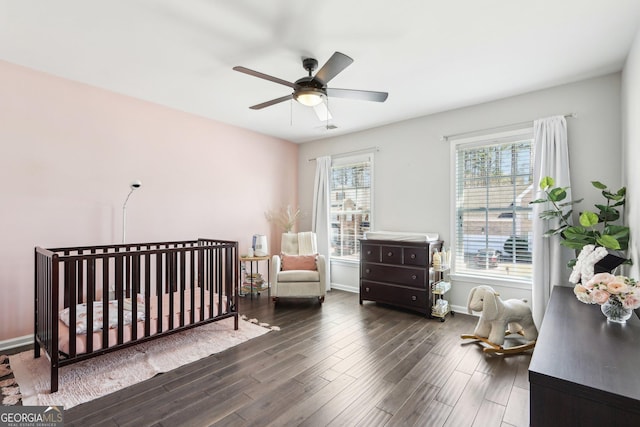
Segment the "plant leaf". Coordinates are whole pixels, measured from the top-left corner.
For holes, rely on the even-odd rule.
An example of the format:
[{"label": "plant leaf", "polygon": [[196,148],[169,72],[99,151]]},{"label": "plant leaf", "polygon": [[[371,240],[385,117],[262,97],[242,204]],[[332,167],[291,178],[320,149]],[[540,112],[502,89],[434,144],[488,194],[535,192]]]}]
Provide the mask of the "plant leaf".
[{"label": "plant leaf", "polygon": [[607,188],[607,186],[598,181],[593,181],[591,182],[594,187],[598,189],[603,190]]},{"label": "plant leaf", "polygon": [[540,218],[544,220],[550,220],[561,216],[562,212],[561,211],[551,210],[542,211],[539,215]]},{"label": "plant leaf", "polygon": [[617,240],[620,246],[620,250],[627,250],[629,242],[630,231],[629,227],[625,226],[615,225],[609,225],[603,229],[603,235],[608,235],[612,237]]},{"label": "plant leaf", "polygon": [[626,226],[614,225],[609,225],[603,229],[603,234],[607,234],[612,236],[616,238],[617,239],[623,237],[628,237],[630,233],[630,228]]},{"label": "plant leaf", "polygon": [[620,201],[624,199],[624,194],[621,195],[616,193],[615,194],[606,190],[602,192],[602,194],[606,199],[611,200]]},{"label": "plant leaf", "polygon": [[591,227],[597,224],[598,222],[598,215],[590,211],[585,211],[580,215],[579,220],[580,224],[585,227]]},{"label": "plant leaf", "polygon": [[562,233],[567,227],[565,226],[561,226],[560,228],[547,230],[543,235],[543,237],[549,237],[558,234]]},{"label": "plant leaf", "polygon": [[551,201],[556,202],[563,200],[566,198],[566,192],[564,188],[559,187],[551,190],[548,194]]},{"label": "plant leaf", "polygon": [[542,178],[539,185],[542,190],[544,190],[555,185],[555,181],[552,177],[546,176]]},{"label": "plant leaf", "polygon": [[618,250],[620,249],[620,245],[618,241],[613,237],[609,235],[603,235],[596,239],[597,243],[604,247],[609,249]]},{"label": "plant leaf", "polygon": [[562,242],[561,240],[561,245],[575,250],[581,250],[585,245],[590,243],[577,242],[575,241],[563,240]]},{"label": "plant leaf", "polygon": [[547,199],[535,199],[537,200],[530,201],[529,204],[531,204],[544,203],[548,201]]},{"label": "plant leaf", "polygon": [[600,213],[598,216],[599,218],[599,222],[612,222],[617,220],[621,217],[619,211],[611,207],[599,205],[596,205],[596,207],[600,208]]}]

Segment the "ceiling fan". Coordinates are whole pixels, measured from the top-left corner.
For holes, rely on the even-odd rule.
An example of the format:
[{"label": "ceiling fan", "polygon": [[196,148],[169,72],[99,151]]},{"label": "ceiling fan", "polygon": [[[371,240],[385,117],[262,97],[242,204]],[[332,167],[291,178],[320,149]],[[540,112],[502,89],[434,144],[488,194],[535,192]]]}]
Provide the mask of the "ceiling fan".
[{"label": "ceiling fan", "polygon": [[352,58],[340,52],[335,52],[313,77],[312,73],[318,67],[318,61],[313,58],[303,58],[302,63],[304,69],[308,71],[308,75],[299,79],[294,83],[237,65],[234,70],[293,88],[292,94],[261,103],[250,107],[252,109],[257,110],[289,100],[294,99],[302,105],[313,107],[321,120],[331,117],[322,99],[329,97],[334,97],[379,102],[383,102],[388,98],[388,93],[382,92],[348,89],[327,88],[327,83],[353,62]]}]

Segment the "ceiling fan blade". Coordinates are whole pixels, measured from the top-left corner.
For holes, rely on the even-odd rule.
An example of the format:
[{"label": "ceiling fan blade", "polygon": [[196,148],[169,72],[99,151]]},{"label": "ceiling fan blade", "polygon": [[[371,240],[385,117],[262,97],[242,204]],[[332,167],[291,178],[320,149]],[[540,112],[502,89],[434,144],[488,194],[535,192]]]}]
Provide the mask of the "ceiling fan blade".
[{"label": "ceiling fan blade", "polygon": [[268,101],[249,107],[250,109],[257,110],[273,105],[289,100],[293,98],[293,95],[288,95],[286,96]]},{"label": "ceiling fan blade", "polygon": [[275,77],[256,71],[241,66],[237,66],[232,68],[233,70],[247,74],[253,76],[277,83],[296,89],[300,88],[297,84]]},{"label": "ceiling fan blade", "polygon": [[315,78],[320,80],[325,84],[327,83],[348,66],[353,63],[353,59],[346,55],[336,51],[330,58],[315,75]]},{"label": "ceiling fan blade", "polygon": [[388,92],[382,92],[359,90],[347,89],[327,88],[326,90],[327,96],[333,97],[353,99],[359,100],[379,102],[384,102],[388,96]]},{"label": "ceiling fan blade", "polygon": [[322,102],[313,107],[315,112],[317,116],[320,121],[327,121],[333,118],[325,102]]}]

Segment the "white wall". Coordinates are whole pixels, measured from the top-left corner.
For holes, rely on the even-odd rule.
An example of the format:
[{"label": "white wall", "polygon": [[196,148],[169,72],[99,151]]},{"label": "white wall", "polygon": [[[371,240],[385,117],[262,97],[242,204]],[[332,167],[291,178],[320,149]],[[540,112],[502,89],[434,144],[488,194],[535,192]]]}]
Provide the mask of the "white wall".
[{"label": "white wall", "polygon": [[627,222],[631,230],[630,255],[635,264],[630,269],[629,275],[640,280],[640,169],[638,162],[640,155],[640,30],[639,30],[631,47],[622,75],[622,113],[624,182],[627,187]]},{"label": "white wall", "polygon": [[[307,160],[321,155],[336,154],[371,147],[379,147],[379,151],[375,153],[374,228],[380,230],[415,231],[437,231],[449,246],[451,221],[449,185],[450,179],[450,145],[440,140],[442,136],[516,123],[559,114],[576,113],[578,118],[568,120],[568,130],[573,194],[575,198],[586,198],[581,206],[590,207],[602,198],[589,182],[596,179],[617,190],[622,184],[622,175],[620,171],[621,154],[620,95],[621,74],[613,74],[474,106],[418,118],[358,133],[302,144],[299,153],[299,201],[303,210],[311,211],[315,163]],[[475,283],[455,283],[449,298],[453,305],[465,306],[468,292]],[[525,289],[504,289],[497,287],[504,298],[531,298],[530,291]],[[357,290],[357,268],[352,265],[350,276],[339,268],[336,275],[343,282],[348,275],[353,283],[339,283],[342,287],[348,286]],[[308,224],[301,224],[301,229],[310,228],[310,219]],[[334,120],[349,120],[345,117]]]}]

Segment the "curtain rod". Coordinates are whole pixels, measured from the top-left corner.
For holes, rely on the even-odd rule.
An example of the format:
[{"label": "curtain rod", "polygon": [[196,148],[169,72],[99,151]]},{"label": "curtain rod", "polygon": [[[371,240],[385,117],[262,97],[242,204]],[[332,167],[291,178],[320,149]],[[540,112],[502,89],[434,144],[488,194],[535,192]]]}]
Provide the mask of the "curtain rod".
[{"label": "curtain rod", "polygon": [[[486,132],[499,130],[505,128],[515,127],[527,125],[533,123],[533,119],[528,121],[520,122],[484,129],[473,131],[465,132],[454,134],[441,136],[440,141],[448,142],[452,138],[456,138],[469,135]],[[564,114],[564,118],[577,118],[579,114],[575,113]]]},{"label": "curtain rod", "polygon": [[[372,152],[378,152],[380,147],[377,146],[373,147],[365,148],[348,152],[341,153],[335,154],[330,155],[331,158],[337,158],[356,154]],[[308,159],[308,161],[313,161],[317,159],[317,157],[313,158]]]}]

